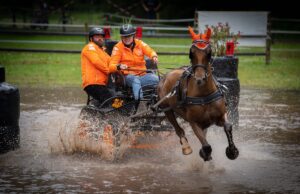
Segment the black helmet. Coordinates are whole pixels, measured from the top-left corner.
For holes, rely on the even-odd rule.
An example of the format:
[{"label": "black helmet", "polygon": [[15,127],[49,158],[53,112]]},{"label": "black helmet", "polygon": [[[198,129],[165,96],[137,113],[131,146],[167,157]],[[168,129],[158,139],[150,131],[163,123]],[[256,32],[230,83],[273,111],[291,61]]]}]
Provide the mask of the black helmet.
[{"label": "black helmet", "polygon": [[103,29],[101,28],[92,28],[89,33],[89,38],[95,35],[100,35],[105,36],[105,33]]},{"label": "black helmet", "polygon": [[120,34],[121,36],[125,36],[134,35],[136,32],[135,28],[130,24],[125,24],[121,26],[120,30]]}]

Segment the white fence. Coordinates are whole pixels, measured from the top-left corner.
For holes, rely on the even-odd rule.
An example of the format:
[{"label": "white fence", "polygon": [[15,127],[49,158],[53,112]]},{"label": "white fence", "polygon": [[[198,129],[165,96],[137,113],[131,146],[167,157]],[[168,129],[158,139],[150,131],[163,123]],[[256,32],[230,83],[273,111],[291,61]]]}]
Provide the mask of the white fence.
[{"label": "white fence", "polygon": [[206,25],[212,26],[211,25],[215,26],[219,23],[224,23],[222,24],[228,23],[230,27],[230,32],[236,34],[240,31],[241,37],[238,42],[240,46],[253,46],[266,47],[266,39],[268,35],[268,31],[267,27],[268,23],[268,12],[249,12],[231,11],[227,12],[207,11],[197,11],[198,19],[198,30],[203,31]]},{"label": "white fence", "polygon": [[[134,22],[136,26],[138,25],[143,27],[143,37],[151,37],[158,38],[162,37],[171,38],[189,38],[186,24],[198,24],[198,30],[203,31],[206,25],[215,25],[220,22],[224,23],[228,22],[231,27],[231,31],[236,33],[240,30],[241,36],[239,40],[240,46],[264,46],[267,50],[262,53],[239,53],[239,55],[266,55],[266,62],[268,62],[270,57],[270,41],[269,36],[272,34],[294,34],[299,35],[300,31],[272,30],[268,28],[270,21],[279,22],[288,22],[299,23],[300,20],[296,19],[279,19],[274,18],[268,20],[268,12],[230,12],[200,11],[196,13],[198,17],[185,19],[161,20],[155,20],[151,21],[139,18],[131,18]],[[86,35],[89,28],[97,26],[102,27],[109,27],[117,32],[121,25],[114,25],[113,22],[106,25],[78,24],[53,24],[31,23],[20,23],[0,22],[0,33],[5,34],[20,34],[24,35],[28,34],[41,35]],[[161,44],[151,45],[153,46],[163,48],[188,48],[190,45],[175,45],[170,39],[170,44],[163,45]],[[60,44],[80,44],[79,42],[63,42]],[[109,17],[116,17],[121,19],[126,17],[110,14]],[[0,40],[3,42],[16,41],[14,40]],[[186,55],[186,53],[178,52],[176,54],[182,54]],[[147,25],[150,21],[151,26]],[[34,42],[34,44],[38,44],[38,42]],[[59,44],[57,41],[55,44]],[[168,54],[166,51],[164,54]],[[151,33],[146,33],[150,31]],[[169,54],[174,54],[170,52]]]}]

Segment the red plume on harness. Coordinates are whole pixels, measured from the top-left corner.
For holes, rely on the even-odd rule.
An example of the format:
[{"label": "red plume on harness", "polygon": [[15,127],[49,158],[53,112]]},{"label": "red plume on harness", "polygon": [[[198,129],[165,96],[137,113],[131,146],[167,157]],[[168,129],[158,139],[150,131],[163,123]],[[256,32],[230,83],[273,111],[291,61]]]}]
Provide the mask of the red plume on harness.
[{"label": "red plume on harness", "polygon": [[[203,49],[209,44],[209,42],[211,35],[212,32],[210,28],[207,28],[206,32],[203,34],[200,33],[198,34],[195,33],[192,27],[189,26],[188,29],[192,39],[194,44],[198,47],[198,48]],[[199,41],[199,42],[194,43],[194,42],[198,40]],[[200,42],[199,40],[201,40],[201,42]]]}]

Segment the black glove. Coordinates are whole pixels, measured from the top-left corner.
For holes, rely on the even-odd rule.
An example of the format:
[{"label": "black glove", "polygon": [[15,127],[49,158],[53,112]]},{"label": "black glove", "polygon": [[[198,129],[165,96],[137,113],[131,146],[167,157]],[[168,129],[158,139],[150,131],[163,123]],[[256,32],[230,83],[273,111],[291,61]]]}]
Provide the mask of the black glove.
[{"label": "black glove", "polygon": [[121,64],[118,64],[117,66],[117,70],[121,70]]}]

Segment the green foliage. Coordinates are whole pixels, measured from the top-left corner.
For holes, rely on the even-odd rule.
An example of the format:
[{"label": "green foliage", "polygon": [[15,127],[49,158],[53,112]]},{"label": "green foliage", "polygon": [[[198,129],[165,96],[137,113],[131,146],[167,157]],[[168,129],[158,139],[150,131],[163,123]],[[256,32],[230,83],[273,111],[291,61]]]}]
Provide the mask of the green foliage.
[{"label": "green foliage", "polygon": [[238,42],[237,41],[241,33],[235,34],[232,32],[230,32],[230,27],[228,23],[222,24],[224,23],[218,23],[218,25],[214,26],[215,25],[207,26],[206,25],[207,29],[209,27],[212,29],[212,35],[211,39],[212,45],[212,49],[215,56],[225,56],[226,48],[226,43],[230,41],[231,42],[233,42],[235,46],[236,46]]}]

